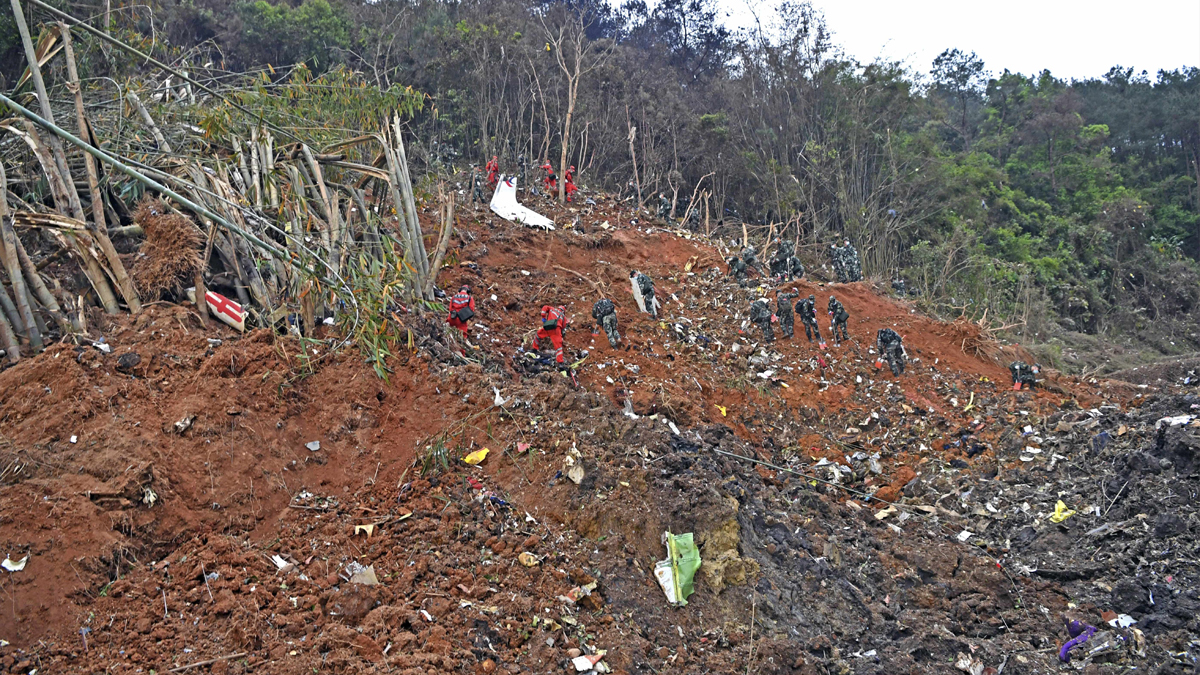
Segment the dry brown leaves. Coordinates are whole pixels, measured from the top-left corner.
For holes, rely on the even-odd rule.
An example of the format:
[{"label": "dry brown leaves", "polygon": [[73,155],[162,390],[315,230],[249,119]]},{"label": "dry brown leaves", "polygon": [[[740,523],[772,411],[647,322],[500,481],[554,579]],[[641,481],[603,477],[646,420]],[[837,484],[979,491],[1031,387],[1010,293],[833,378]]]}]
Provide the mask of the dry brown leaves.
[{"label": "dry brown leaves", "polygon": [[135,222],[143,227],[145,240],[140,249],[141,255],[133,267],[133,278],[143,295],[160,299],[167,293],[180,294],[202,265],[202,235],[189,218],[178,213],[170,212],[161,201],[147,197],[141,201],[134,215]]}]

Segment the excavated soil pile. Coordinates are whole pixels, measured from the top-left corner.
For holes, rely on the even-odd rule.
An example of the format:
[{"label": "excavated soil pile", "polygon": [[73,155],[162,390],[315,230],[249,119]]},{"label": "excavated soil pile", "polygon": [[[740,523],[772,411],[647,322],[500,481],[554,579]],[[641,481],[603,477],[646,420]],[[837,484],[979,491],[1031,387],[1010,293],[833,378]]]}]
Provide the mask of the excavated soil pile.
[{"label": "excavated soil pile", "polygon": [[[972,324],[942,324],[864,283],[844,285],[811,280],[742,289],[714,268],[730,251],[695,234],[634,225],[619,204],[545,209],[567,227],[547,234],[467,212],[455,233],[454,268],[441,273],[444,288],[471,283],[480,310],[465,357],[436,325],[414,320],[419,350],[395,361],[389,382],[379,381],[351,348],[332,352],[260,331],[240,337],[171,305],[102,327],[104,343],[59,346],[0,374],[3,545],[22,569],[4,574],[0,670],[55,672],[306,672],[576,672],[573,657],[602,657],[597,672],[838,673],[1036,673],[1058,670],[1069,619],[1097,629],[1069,657],[1088,672],[1191,672],[1197,661],[1195,407],[1192,397],[1055,377],[1052,391],[1012,392],[1001,351]],[[799,336],[767,343],[747,318],[750,301],[780,288],[842,300],[851,314],[849,342],[822,347]],[[694,532],[703,562],[687,607],[669,607],[652,574],[667,532]],[[565,340],[578,380],[563,375],[529,343],[541,304],[564,304],[576,319]],[[903,334],[911,362],[901,378],[875,368],[874,334],[885,325]],[[590,306],[602,293],[617,304],[623,344],[615,349],[591,330]],[[663,310],[658,320],[637,312],[628,288],[631,267],[652,275]]]}]

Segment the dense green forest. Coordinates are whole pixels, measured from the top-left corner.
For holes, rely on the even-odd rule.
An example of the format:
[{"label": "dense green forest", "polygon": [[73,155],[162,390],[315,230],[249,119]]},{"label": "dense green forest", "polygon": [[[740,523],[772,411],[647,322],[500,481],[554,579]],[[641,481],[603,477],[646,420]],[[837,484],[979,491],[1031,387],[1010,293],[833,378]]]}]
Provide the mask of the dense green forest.
[{"label": "dense green forest", "polygon": [[[981,61],[963,44],[945,51],[922,73],[893,62],[860,63],[843,55],[811,5],[789,2],[753,32],[729,31],[711,0],[630,0],[618,8],[598,0],[379,0],[306,0],[299,4],[238,0],[153,0],[150,4],[114,3],[108,16],[114,33],[199,76],[252,72],[265,83],[304,80],[314,90],[357,82],[364,117],[391,92],[419,91],[424,102],[410,124],[417,139],[413,152],[428,174],[449,174],[497,154],[510,171],[519,157],[577,166],[584,188],[612,190],[654,209],[663,192],[681,215],[693,193],[705,198],[712,228],[720,219],[732,237],[744,221],[764,236],[770,223],[799,242],[808,261],[820,261],[830,242],[847,237],[859,247],[867,275],[886,282],[901,274],[927,307],[946,316],[986,317],[1060,366],[1117,368],[1150,355],[1194,352],[1200,344],[1194,321],[1200,299],[1200,188],[1200,69],[1193,65],[1151,74],[1116,65],[1096,79],[1067,82],[1046,71],[1026,76]],[[98,87],[154,83],[146,66],[95,47],[82,65]],[[10,89],[24,64],[10,15],[0,17],[0,64]],[[95,4],[51,3],[98,26],[106,15]],[[32,24],[45,20],[38,9],[25,7]]]}]

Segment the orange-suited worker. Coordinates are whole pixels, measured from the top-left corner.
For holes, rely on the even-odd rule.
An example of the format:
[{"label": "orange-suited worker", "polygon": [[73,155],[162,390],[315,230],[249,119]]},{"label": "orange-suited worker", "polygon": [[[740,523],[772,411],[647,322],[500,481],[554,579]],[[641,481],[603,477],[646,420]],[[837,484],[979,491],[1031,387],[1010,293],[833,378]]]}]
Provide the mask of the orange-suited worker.
[{"label": "orange-suited worker", "polygon": [[476,308],[474,299],[470,294],[470,286],[464,284],[455,295],[451,297],[449,304],[449,316],[446,322],[461,331],[466,339],[469,329],[468,322],[474,317]]},{"label": "orange-suited worker", "polygon": [[542,341],[549,338],[555,349],[555,359],[558,364],[565,364],[563,345],[563,332],[567,322],[565,306],[554,307],[549,305],[543,305],[541,312],[542,326],[538,330],[536,336],[536,347],[541,350]]},{"label": "orange-suited worker", "polygon": [[487,172],[487,185],[494,190],[498,182],[498,156],[494,156],[490,161],[486,163],[485,168]]}]

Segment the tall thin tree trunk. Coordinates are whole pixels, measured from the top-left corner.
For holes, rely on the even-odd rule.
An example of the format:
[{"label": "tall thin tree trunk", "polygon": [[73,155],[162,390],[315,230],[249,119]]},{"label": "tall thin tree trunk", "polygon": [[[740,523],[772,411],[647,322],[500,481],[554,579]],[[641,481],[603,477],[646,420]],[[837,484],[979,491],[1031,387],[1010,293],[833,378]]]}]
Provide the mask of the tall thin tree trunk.
[{"label": "tall thin tree trunk", "polygon": [[576,105],[580,72],[579,60],[583,57],[577,50],[574,76],[568,81],[568,108],[565,116],[563,128],[560,158],[560,165],[558,189],[558,199],[561,204],[566,202],[566,179],[568,164],[569,144],[572,120]]}]

